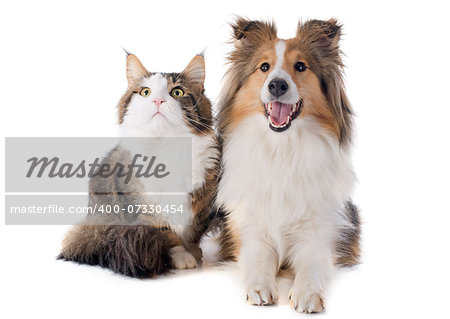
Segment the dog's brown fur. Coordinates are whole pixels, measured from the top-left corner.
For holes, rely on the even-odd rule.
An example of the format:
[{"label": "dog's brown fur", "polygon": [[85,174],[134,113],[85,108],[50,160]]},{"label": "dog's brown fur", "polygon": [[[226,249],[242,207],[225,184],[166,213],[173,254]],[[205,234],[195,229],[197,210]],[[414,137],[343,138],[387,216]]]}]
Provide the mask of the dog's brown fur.
[{"label": "dog's brown fur", "polygon": [[[307,103],[299,117],[312,116],[326,129],[336,136],[340,143],[341,147],[349,147],[352,139],[352,118],[353,112],[345,92],[342,74],[343,64],[339,47],[339,40],[341,36],[341,26],[334,18],[327,21],[312,20],[299,24],[294,38],[286,40],[285,62],[292,66],[297,61],[305,61],[306,66],[313,72],[297,72],[291,67],[284,67],[290,74],[297,87],[302,91],[301,96],[315,103]],[[278,40],[276,27],[273,22],[253,21],[243,18],[239,18],[232,24],[234,49],[228,56],[229,68],[225,76],[225,81],[218,107],[218,128],[221,136],[225,137],[241,121],[253,113],[265,113],[262,105],[255,104],[255,101],[260,101],[259,92],[267,76],[267,73],[257,72],[262,62],[268,62],[271,66],[276,62],[269,59],[276,57],[274,48]],[[358,208],[349,200],[346,204],[346,215],[352,227],[343,231],[339,240],[336,244],[337,259],[335,264],[349,266],[359,263],[360,255],[360,224]],[[222,248],[220,257],[226,260],[235,260],[239,250],[239,240],[233,232],[234,227],[225,219],[223,232],[220,239]]]}]

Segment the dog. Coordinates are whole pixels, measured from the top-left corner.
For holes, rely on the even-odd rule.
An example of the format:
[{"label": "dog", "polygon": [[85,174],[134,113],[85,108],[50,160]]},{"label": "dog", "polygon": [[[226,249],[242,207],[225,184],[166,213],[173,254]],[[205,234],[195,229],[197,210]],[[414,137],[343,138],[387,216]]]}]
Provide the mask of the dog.
[{"label": "dog", "polygon": [[217,194],[217,203],[226,214],[225,227],[220,238],[222,260],[237,260],[244,274],[247,302],[256,305],[270,305],[278,300],[276,277],[280,270],[287,269],[293,274],[294,280],[289,296],[290,306],[297,311],[310,313],[323,311],[325,304],[325,295],[329,281],[338,266],[351,266],[359,263],[360,222],[358,210],[350,199],[355,179],[351,159],[353,128],[353,112],[345,91],[343,79],[343,65],[339,43],[341,36],[341,26],[334,18],[326,21],[311,20],[298,24],[296,36],[288,40],[278,39],[274,22],[254,21],[239,17],[232,25],[234,47],[228,57],[229,65],[218,105],[218,131],[222,145],[221,174]]}]

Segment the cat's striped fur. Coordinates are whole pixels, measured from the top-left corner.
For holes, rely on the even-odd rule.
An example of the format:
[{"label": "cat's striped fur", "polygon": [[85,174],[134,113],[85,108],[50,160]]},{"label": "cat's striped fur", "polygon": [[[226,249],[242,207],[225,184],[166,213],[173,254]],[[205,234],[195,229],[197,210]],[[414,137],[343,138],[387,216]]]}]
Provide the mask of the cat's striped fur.
[{"label": "cat's striped fur", "polygon": [[[219,158],[218,143],[212,125],[211,103],[204,93],[205,68],[203,55],[195,56],[182,73],[152,73],[147,71],[135,55],[127,54],[127,67],[128,89],[120,100],[118,116],[122,134],[126,136],[143,136],[154,137],[179,136],[192,138],[192,161],[193,171],[192,190],[187,196],[187,204],[190,223],[185,225],[172,225],[170,220],[150,215],[135,215],[131,217],[120,214],[105,221],[101,215],[90,215],[84,224],[75,226],[66,235],[59,258],[76,262],[106,267],[115,272],[134,277],[151,277],[172,268],[194,268],[202,254],[198,246],[201,237],[213,217],[212,204],[215,192]],[[128,205],[158,203],[158,199],[144,196],[145,186],[136,179],[125,185],[121,179],[114,176],[105,179],[97,176],[91,179],[89,205],[116,205],[126,208]],[[119,145],[109,153],[103,161],[108,164],[130,162],[129,154]],[[179,87],[185,95],[178,97],[172,96],[170,92]],[[145,98],[139,94],[142,88],[151,88],[151,94]]]}]

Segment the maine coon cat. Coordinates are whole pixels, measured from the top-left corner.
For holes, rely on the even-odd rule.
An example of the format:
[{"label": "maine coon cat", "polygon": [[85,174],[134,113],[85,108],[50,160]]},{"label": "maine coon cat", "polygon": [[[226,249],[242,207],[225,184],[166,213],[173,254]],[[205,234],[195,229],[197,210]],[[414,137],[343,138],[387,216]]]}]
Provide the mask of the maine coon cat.
[{"label": "maine coon cat", "polygon": [[[82,225],[75,225],[65,237],[59,258],[77,262],[106,267],[115,272],[134,277],[151,277],[172,268],[195,268],[201,255],[199,244],[200,239],[212,219],[212,204],[216,187],[216,180],[219,157],[218,144],[212,125],[211,103],[204,93],[205,65],[203,55],[196,55],[181,73],[153,73],[148,71],[134,54],[128,54],[126,66],[128,88],[119,103],[118,118],[122,136],[148,138],[149,144],[142,144],[138,152],[144,155],[153,151],[161,145],[167,142],[167,137],[186,137],[192,139],[192,185],[187,185],[185,195],[179,196],[177,204],[183,204],[184,209],[182,214],[114,214],[107,219],[101,214],[90,214]],[[126,211],[133,205],[167,204],[163,197],[153,193],[147,194],[146,180],[135,179],[128,183],[116,176],[101,178],[97,176],[90,179],[89,206],[104,205],[114,205]],[[120,144],[105,157],[103,164],[129,163],[132,157],[129,146]],[[155,191],[171,191],[163,187]]]}]

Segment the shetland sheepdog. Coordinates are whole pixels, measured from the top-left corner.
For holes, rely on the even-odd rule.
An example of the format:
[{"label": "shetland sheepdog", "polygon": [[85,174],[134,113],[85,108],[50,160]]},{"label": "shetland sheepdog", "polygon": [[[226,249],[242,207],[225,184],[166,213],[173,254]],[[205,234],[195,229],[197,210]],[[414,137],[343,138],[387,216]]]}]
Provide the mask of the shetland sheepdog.
[{"label": "shetland sheepdog", "polygon": [[279,40],[274,23],[238,18],[232,25],[234,47],[228,58],[230,64],[219,103],[218,128],[222,144],[222,171],[218,189],[217,202],[226,213],[225,229],[221,237],[221,258],[237,260],[244,274],[247,301],[255,306],[276,303],[278,296],[276,277],[280,270],[287,269],[293,274],[294,280],[289,296],[290,306],[297,311],[309,313],[323,311],[327,287],[334,270],[340,265],[349,266],[358,263],[360,223],[357,209],[350,199],[355,178],[350,157],[352,134],[352,110],[344,88],[340,47],[341,27],[334,18],[327,21],[312,20],[299,24],[295,38]]}]

